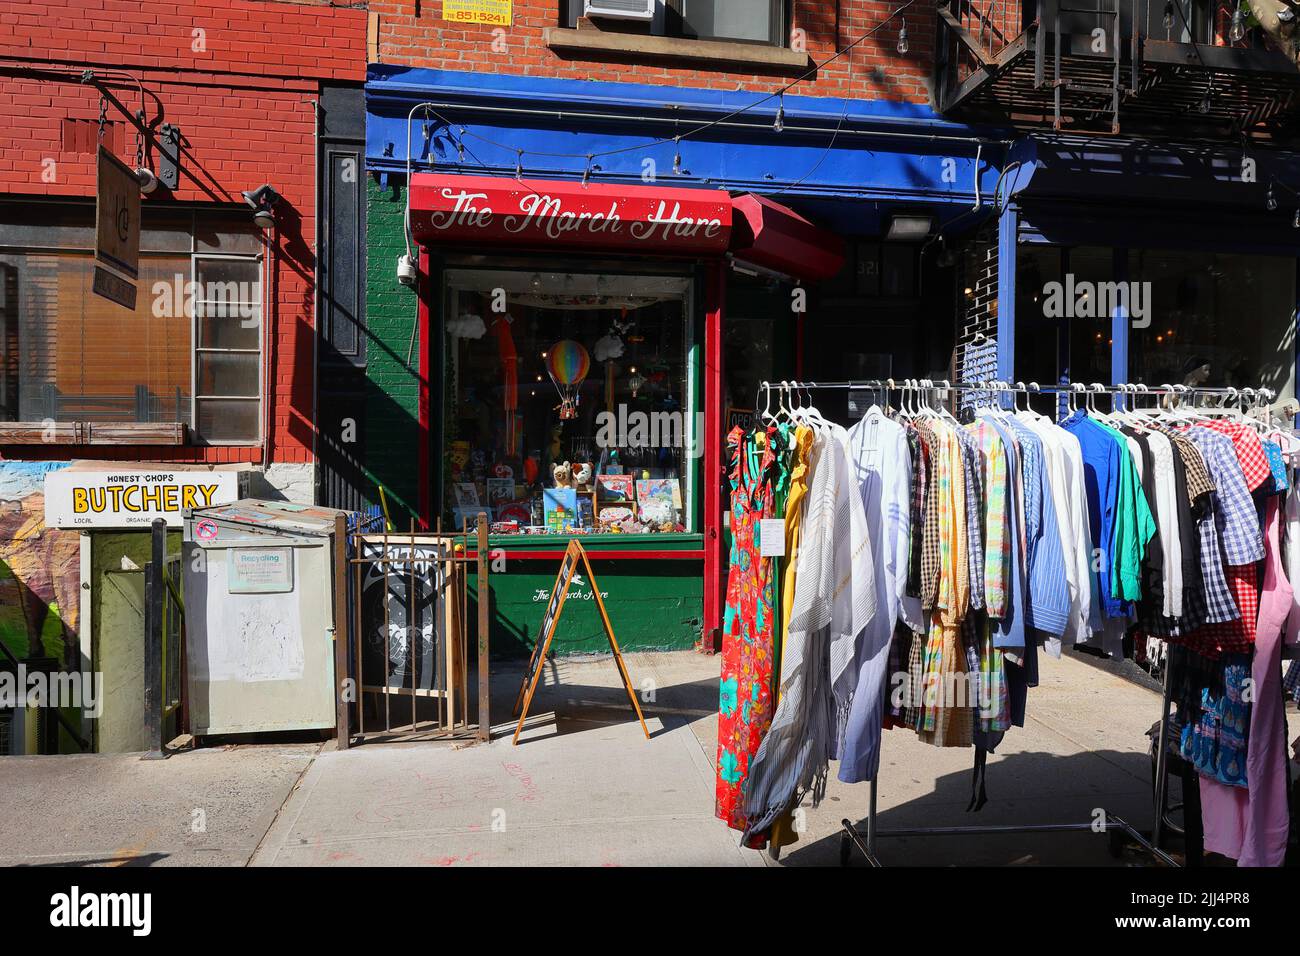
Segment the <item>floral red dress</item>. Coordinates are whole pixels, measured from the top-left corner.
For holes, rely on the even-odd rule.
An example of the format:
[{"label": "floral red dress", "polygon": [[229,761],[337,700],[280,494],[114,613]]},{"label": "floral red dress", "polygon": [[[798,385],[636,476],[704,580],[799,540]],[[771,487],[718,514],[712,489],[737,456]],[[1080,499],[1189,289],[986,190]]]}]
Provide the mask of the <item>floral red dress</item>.
[{"label": "floral red dress", "polygon": [[723,629],[717,764],[716,815],[738,831],[746,828],[742,787],[751,758],[757,751],[771,721],[775,606],[775,578],[772,559],[761,558],[756,531],[760,520],[775,517],[775,496],[779,470],[778,457],[772,448],[776,429],[760,430],[747,434],[738,426],[727,436],[731,457],[730,471],[732,540]]}]

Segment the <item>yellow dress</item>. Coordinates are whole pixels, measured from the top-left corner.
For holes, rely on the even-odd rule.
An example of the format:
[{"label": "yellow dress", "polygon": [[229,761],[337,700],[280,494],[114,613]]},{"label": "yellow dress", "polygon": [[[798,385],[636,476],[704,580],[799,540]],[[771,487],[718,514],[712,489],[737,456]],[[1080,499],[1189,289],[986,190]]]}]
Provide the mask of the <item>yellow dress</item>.
[{"label": "yellow dress", "polygon": [[[779,698],[780,664],[783,658],[784,642],[793,605],[796,577],[796,556],[801,534],[802,503],[808,489],[809,458],[814,436],[811,428],[800,424],[796,429],[792,447],[790,487],[785,510],[785,553],[780,610],[780,625],[776,635],[776,660],[774,669],[773,708]],[[793,824],[793,810],[789,810],[771,825],[769,840],[770,846],[779,848],[796,843],[799,838]]]}]

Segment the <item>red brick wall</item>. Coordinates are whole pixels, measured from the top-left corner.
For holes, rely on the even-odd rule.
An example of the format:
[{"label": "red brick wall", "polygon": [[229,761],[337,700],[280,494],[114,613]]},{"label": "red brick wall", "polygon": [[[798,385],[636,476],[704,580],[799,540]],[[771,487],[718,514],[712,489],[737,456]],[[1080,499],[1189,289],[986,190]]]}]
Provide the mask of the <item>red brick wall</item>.
[{"label": "red brick wall", "polygon": [[[95,176],[94,154],[65,149],[65,119],[98,120],[100,94],[77,79],[82,69],[127,71],[144,83],[148,125],[179,124],[184,136],[181,187],[170,197],[161,189],[143,203],[193,202],[230,204],[247,213],[239,192],[270,182],[281,195],[278,241],[264,275],[276,299],[271,317],[270,461],[299,462],[312,460],[316,160],[314,103],[322,80],[362,82],[365,68],[366,11],[271,0],[187,0],[151,5],[132,0],[0,0],[0,194],[93,197]],[[261,448],[74,448],[62,456],[41,445],[39,458],[100,457],[210,461],[261,460]],[[107,119],[121,125],[110,139],[126,162],[135,162],[135,132],[128,118],[110,103]],[[131,78],[104,76],[114,96],[133,113],[140,105],[140,93]],[[8,458],[32,458],[34,446],[12,446],[0,449]],[[157,146],[150,152],[151,166],[157,170]]]},{"label": "red brick wall", "polygon": [[[494,27],[462,24],[441,20],[443,0],[369,0],[369,10],[378,15],[379,57],[380,62],[454,70],[734,90],[739,82],[747,89],[769,91],[783,87],[793,76],[702,69],[696,64],[673,64],[639,61],[618,63],[564,57],[550,50],[543,40],[543,30],[560,24],[561,0],[513,0],[513,25],[503,29],[509,52],[493,51]],[[931,72],[935,23],[932,0],[923,0],[905,10],[910,52],[902,57],[896,51],[899,18],[791,91],[799,95],[882,99],[929,103],[926,81]],[[792,28],[804,31],[807,53],[819,64],[880,24],[903,4],[876,0],[793,0]]]}]

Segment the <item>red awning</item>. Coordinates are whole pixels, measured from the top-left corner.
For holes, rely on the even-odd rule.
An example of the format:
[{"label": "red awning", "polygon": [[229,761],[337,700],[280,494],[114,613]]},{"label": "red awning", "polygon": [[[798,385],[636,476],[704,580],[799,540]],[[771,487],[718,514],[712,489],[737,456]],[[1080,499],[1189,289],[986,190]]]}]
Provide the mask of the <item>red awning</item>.
[{"label": "red awning", "polygon": [[639,251],[662,254],[721,255],[730,245],[732,225],[732,200],[725,190],[715,190],[537,180],[415,173],[410,186],[411,228],[419,243],[580,247],[613,252]]},{"label": "red awning", "polygon": [[830,278],[839,272],[844,262],[844,244],[840,237],[814,225],[790,209],[758,195],[746,194],[733,199],[737,215],[732,247],[735,258],[742,263],[746,262],[802,280],[816,280]]}]

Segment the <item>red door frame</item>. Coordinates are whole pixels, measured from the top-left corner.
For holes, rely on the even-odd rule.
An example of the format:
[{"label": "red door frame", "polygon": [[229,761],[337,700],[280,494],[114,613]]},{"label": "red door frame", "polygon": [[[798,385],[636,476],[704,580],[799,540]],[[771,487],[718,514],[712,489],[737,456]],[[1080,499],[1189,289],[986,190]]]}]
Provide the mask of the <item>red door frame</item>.
[{"label": "red door frame", "polygon": [[[724,367],[723,342],[727,271],[725,259],[705,260],[704,305],[704,458],[702,477],[704,483],[703,618],[701,649],[709,654],[719,650],[725,594],[721,527],[724,504],[722,492],[726,464],[722,460],[724,405],[723,371]],[[418,409],[419,431],[418,467],[419,475],[418,505],[422,530],[433,527],[431,395],[432,370],[430,366],[431,319],[435,315],[428,249],[421,245],[419,256],[419,363]],[[699,558],[699,552],[653,554],[657,558]]]},{"label": "red door frame", "polygon": [[706,262],[705,293],[704,372],[704,551],[703,626],[701,648],[705,653],[715,653],[721,646],[722,611],[725,601],[721,551],[722,490],[726,464],[722,461],[724,386],[723,324],[725,319],[727,264],[722,259]]},{"label": "red door frame", "polygon": [[420,530],[427,531],[433,527],[432,463],[431,394],[431,357],[430,352],[431,334],[430,323],[435,313],[431,301],[434,294],[434,283],[430,274],[430,257],[427,247],[420,245],[418,257],[418,346],[419,350],[417,411],[418,417],[418,482],[417,504]]}]

